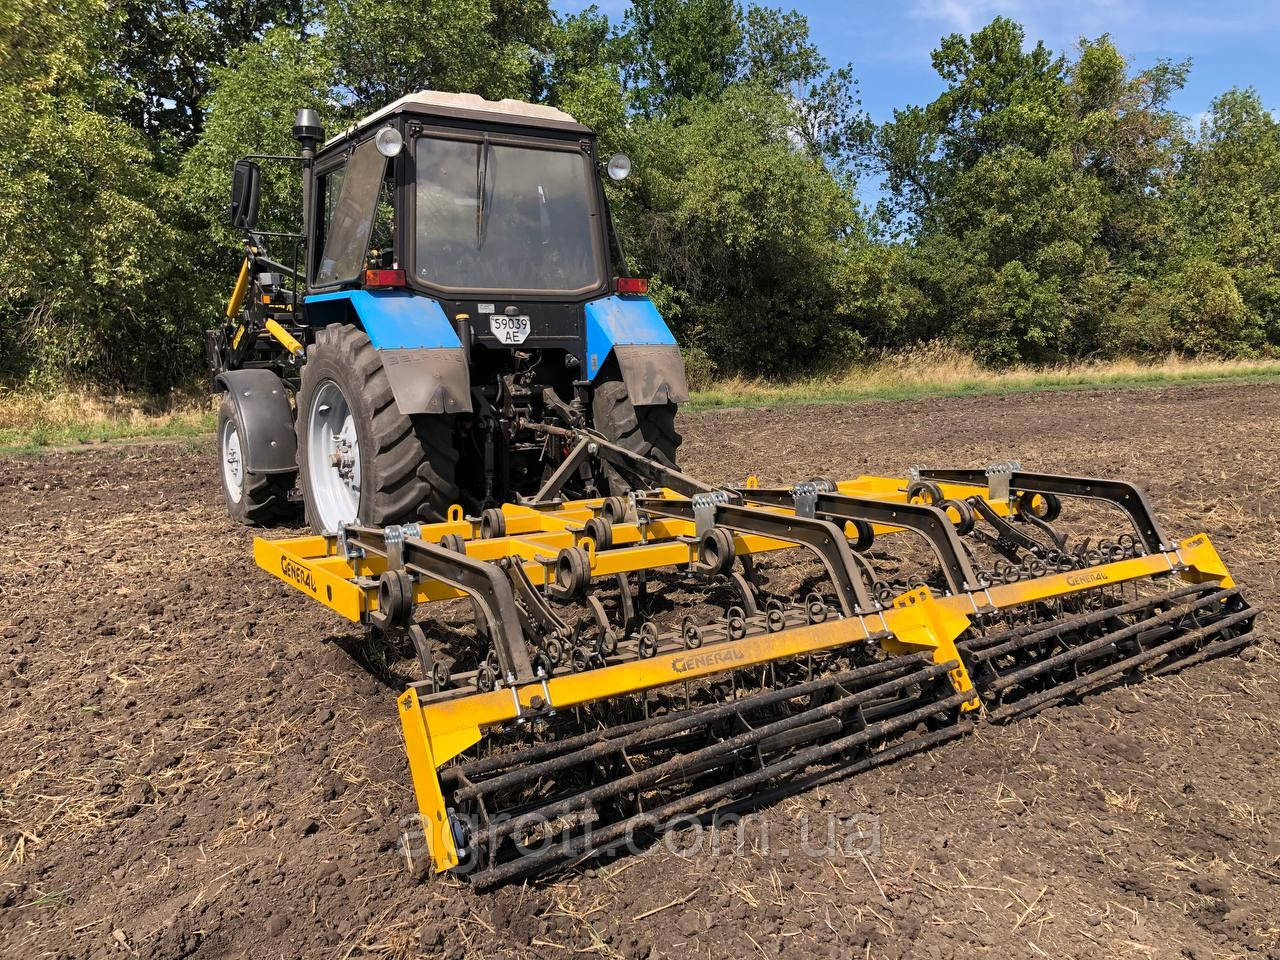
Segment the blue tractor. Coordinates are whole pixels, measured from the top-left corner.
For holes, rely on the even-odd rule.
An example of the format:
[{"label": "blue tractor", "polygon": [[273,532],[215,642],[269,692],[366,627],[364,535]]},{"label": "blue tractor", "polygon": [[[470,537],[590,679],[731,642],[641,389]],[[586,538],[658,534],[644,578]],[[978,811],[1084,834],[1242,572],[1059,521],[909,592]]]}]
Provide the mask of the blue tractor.
[{"label": "blue tractor", "polygon": [[[250,156],[234,166],[231,223],[246,232],[246,257],[222,326],[206,332],[206,354],[221,401],[217,423],[224,495],[231,517],[249,525],[288,522],[301,504],[313,530],[330,533],[352,523],[380,526],[443,519],[455,503],[472,515],[527,497],[564,462],[571,432],[586,429],[645,458],[675,468],[680,437],[674,418],[689,394],[679,346],[649,298],[646,280],[630,277],[605,194],[603,176],[626,178],[631,163],[621,154],[602,161],[591,129],[552,107],[430,91],[406,96],[327,140],[313,110],[299,110],[293,132],[301,147],[299,157]],[[303,169],[301,233],[259,230],[260,161],[295,161]],[[564,490],[576,496],[621,495],[628,480],[605,463],[584,464]],[[270,258],[267,244],[293,245],[293,257]]]}]

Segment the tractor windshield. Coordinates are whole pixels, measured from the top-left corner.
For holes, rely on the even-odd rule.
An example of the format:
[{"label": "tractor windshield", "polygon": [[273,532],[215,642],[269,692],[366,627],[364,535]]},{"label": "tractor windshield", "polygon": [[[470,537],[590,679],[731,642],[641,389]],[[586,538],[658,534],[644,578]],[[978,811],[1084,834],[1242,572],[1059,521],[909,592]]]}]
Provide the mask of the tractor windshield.
[{"label": "tractor windshield", "polygon": [[578,148],[532,147],[482,140],[465,140],[423,136],[416,141],[416,275],[424,283],[461,290],[491,290],[575,292],[589,289],[601,282],[603,270],[597,219],[590,196],[594,186],[589,157]]}]

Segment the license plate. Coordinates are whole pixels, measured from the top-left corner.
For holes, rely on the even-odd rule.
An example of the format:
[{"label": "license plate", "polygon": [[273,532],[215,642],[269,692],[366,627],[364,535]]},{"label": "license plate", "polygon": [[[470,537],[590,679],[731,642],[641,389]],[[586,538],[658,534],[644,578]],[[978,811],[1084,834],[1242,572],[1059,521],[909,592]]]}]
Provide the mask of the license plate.
[{"label": "license plate", "polygon": [[490,329],[493,336],[501,343],[505,344],[518,345],[524,343],[530,332],[530,319],[529,315],[510,316],[499,314],[495,314],[490,316]]}]

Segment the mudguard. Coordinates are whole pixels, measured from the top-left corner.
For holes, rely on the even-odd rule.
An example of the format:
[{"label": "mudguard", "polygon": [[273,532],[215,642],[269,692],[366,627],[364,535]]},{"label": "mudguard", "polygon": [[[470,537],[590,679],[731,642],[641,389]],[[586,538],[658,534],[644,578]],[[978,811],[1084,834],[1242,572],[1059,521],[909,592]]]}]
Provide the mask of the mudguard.
[{"label": "mudguard", "polygon": [[611,355],[616,359],[631,402],[638,406],[670,402],[683,403],[690,399],[682,356],[674,337],[652,302],[646,297],[611,296],[585,304],[588,379],[594,380]]},{"label": "mudguard", "polygon": [[470,412],[472,408],[468,365],[465,352],[455,330],[438,302],[431,298],[404,291],[347,290],[307,297],[304,304],[307,320],[313,326],[355,321],[364,329],[381,358],[399,409],[404,415]]},{"label": "mudguard", "polygon": [[215,376],[214,383],[231,397],[236,407],[246,446],[244,468],[248,473],[265,474],[288,473],[297,471],[297,444],[292,407],[285,384],[274,372],[264,369],[243,369],[221,372]]}]

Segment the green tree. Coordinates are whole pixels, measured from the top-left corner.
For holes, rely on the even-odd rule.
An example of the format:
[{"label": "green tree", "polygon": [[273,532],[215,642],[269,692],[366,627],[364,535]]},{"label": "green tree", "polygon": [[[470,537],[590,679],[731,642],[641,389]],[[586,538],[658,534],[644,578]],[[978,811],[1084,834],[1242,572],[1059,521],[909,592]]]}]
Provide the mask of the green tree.
[{"label": "green tree", "polygon": [[1242,326],[1223,330],[1224,336],[1234,334],[1244,347],[1280,346],[1280,126],[1253,89],[1232,89],[1215,99],[1195,138],[1183,150],[1174,193],[1178,215],[1183,224],[1194,263],[1217,265],[1216,286],[1223,291],[1221,302],[1231,302],[1233,290],[1243,307]]},{"label": "green tree", "polygon": [[718,96],[736,76],[740,61],[743,36],[740,9],[735,0],[635,0],[625,15],[621,40],[625,48],[622,77],[634,105],[643,115],[651,117],[694,98]]},{"label": "green tree", "polygon": [[840,282],[849,238],[862,235],[855,200],[848,187],[794,140],[797,113],[788,98],[766,87],[746,84],[729,87],[719,98],[693,100],[679,115],[643,123],[635,135],[636,173],[624,185],[630,201],[620,205],[624,234],[630,238],[636,263],[665,286],[667,313],[687,343],[706,352],[725,370],[758,373],[794,372],[837,363],[862,344]]},{"label": "green tree", "polygon": [[108,11],[98,0],[78,0],[55,9],[22,2],[0,13],[0,169],[0,366],[7,379],[50,380],[70,378],[163,387],[181,374],[182,357],[168,349],[187,301],[182,280],[188,270],[183,234],[173,225],[174,197],[167,180],[155,172],[150,147],[138,132],[113,116],[95,111],[91,105],[105,93],[109,78],[101,67],[102,27]]},{"label": "green tree", "polygon": [[214,72],[228,62],[237,49],[262,37],[271,27],[284,26],[301,36],[314,13],[308,0],[119,0],[111,5],[108,21],[111,29],[110,59],[112,72],[118,81],[116,113],[153,141],[172,142],[180,149],[193,145],[204,125],[206,102],[215,83]]},{"label": "green tree", "polygon": [[[1185,81],[1187,66],[1163,61],[1134,74],[1108,37],[1081,42],[1075,60],[1053,55],[1041,43],[1027,49],[1021,26],[1001,17],[970,37],[948,36],[933,55],[934,66],[948,87],[929,105],[901,110],[869,139],[867,154],[886,176],[888,195],[879,212],[880,222],[914,240],[912,281],[932,306],[918,327],[921,336],[943,336],[962,342],[990,362],[1045,361],[1132,349],[1134,336],[1119,336],[1127,318],[1134,317],[1132,296],[1153,284],[1182,241],[1166,195],[1177,158],[1180,125],[1167,100]],[[1148,350],[1163,349],[1164,341],[1146,343]]]},{"label": "green tree", "polygon": [[341,77],[340,90],[348,119],[359,117],[408,93],[423,89],[478,93],[493,99],[531,97],[538,87],[540,61],[552,23],[546,0],[452,0],[448,4],[432,0],[327,0],[322,40]]}]

